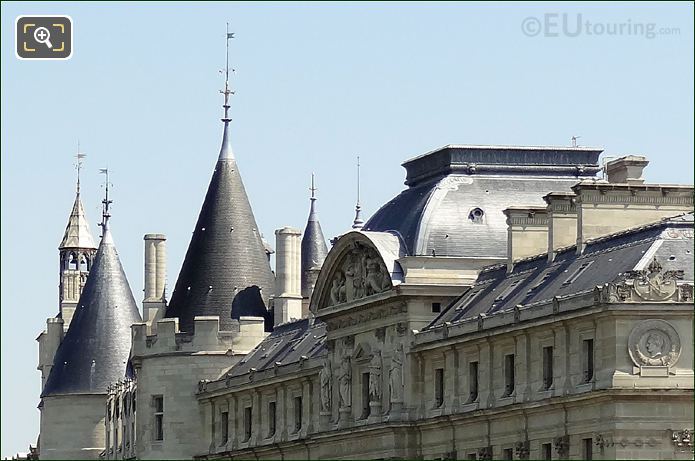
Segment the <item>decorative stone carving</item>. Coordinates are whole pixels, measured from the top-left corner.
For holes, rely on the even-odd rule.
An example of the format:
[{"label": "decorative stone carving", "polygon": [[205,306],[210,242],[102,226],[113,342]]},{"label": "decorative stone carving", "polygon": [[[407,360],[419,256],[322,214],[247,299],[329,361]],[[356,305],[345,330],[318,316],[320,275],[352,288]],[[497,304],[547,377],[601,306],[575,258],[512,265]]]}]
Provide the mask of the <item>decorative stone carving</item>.
[{"label": "decorative stone carving", "polygon": [[686,430],[674,431],[672,433],[672,441],[674,445],[680,449],[685,449],[693,447],[693,430],[684,429]]},{"label": "decorative stone carving", "polygon": [[673,297],[676,291],[676,279],[683,279],[683,271],[664,271],[660,263],[654,258],[646,270],[637,271],[633,271],[629,274],[633,280],[633,288],[638,297],[647,301],[662,301]]},{"label": "decorative stone carving", "polygon": [[569,452],[569,436],[567,435],[554,438],[553,443],[555,450],[562,459],[567,456]]},{"label": "decorative stone carving", "polygon": [[341,364],[339,380],[339,386],[340,408],[347,408],[351,406],[351,369],[350,358],[347,354],[343,356]]},{"label": "decorative stone carving", "polygon": [[390,403],[401,403],[403,400],[403,369],[402,371],[403,363],[403,345],[399,344],[393,352],[391,358],[391,363],[389,371]]},{"label": "decorative stone carving", "polygon": [[669,323],[663,320],[655,319],[649,319],[641,322],[634,327],[628,338],[628,348],[630,356],[636,366],[640,367],[647,366],[673,366],[677,361],[681,352],[681,344],[679,336],[674,327]]},{"label": "decorative stone carving", "polygon": [[330,412],[331,408],[332,396],[332,373],[331,362],[329,358],[325,358],[324,365],[320,372],[321,398],[321,408],[323,412]]},{"label": "decorative stone carving", "polygon": [[523,460],[528,459],[529,454],[530,450],[530,444],[528,440],[524,441],[518,442],[516,442],[515,447],[515,452],[518,459],[522,459]]},{"label": "decorative stone carving", "polygon": [[693,286],[689,284],[683,284],[679,286],[679,302],[692,303],[693,301]]},{"label": "decorative stone carving", "polygon": [[487,446],[489,447],[485,447],[478,450],[478,460],[492,460],[492,446]]},{"label": "decorative stone carving", "polygon": [[380,351],[373,354],[369,367],[369,398],[370,402],[380,402],[382,394],[381,376],[382,370],[382,360]]},{"label": "decorative stone carving", "polygon": [[400,336],[404,336],[407,331],[407,324],[404,322],[399,322],[396,326],[396,331],[399,337]]},{"label": "decorative stone carving", "polygon": [[375,249],[366,246],[360,242],[354,242],[353,247],[349,249],[335,270],[329,284],[330,293],[325,302],[325,306],[331,306],[352,301],[386,291],[392,287],[390,275],[382,259]]}]

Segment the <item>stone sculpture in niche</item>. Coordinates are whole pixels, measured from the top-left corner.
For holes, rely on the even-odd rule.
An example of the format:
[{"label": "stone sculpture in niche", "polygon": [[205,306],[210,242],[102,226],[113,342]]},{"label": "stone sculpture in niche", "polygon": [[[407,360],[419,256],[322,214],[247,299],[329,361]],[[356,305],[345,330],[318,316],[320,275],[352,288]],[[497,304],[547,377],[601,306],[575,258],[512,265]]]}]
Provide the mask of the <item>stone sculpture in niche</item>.
[{"label": "stone sculpture in niche", "polygon": [[628,348],[630,356],[636,366],[640,367],[645,366],[673,366],[677,361],[681,352],[681,345],[679,336],[674,327],[669,323],[663,320],[655,319],[651,319],[642,321],[634,327],[628,338]]},{"label": "stone sculpture in niche", "polygon": [[339,386],[340,408],[347,408],[351,406],[351,368],[349,356],[346,354],[342,359],[339,380]]},{"label": "stone sculpture in niche", "polygon": [[348,250],[334,272],[329,284],[330,290],[326,305],[330,306],[352,301],[386,291],[392,286],[389,273],[377,251],[359,242],[354,242],[352,247]]},{"label": "stone sculpture in niche", "polygon": [[380,352],[376,352],[372,358],[369,367],[369,397],[371,402],[380,402],[382,393],[381,388],[381,379],[382,361]]},{"label": "stone sculpture in niche", "polygon": [[321,397],[321,404],[323,412],[330,412],[331,408],[332,392],[332,376],[331,363],[329,358],[325,358],[324,365],[320,373]]},{"label": "stone sculpture in niche", "polygon": [[391,359],[391,363],[389,373],[390,399],[390,403],[401,403],[403,399],[403,382],[402,378],[403,354],[403,348],[402,344],[399,344],[393,353]]}]

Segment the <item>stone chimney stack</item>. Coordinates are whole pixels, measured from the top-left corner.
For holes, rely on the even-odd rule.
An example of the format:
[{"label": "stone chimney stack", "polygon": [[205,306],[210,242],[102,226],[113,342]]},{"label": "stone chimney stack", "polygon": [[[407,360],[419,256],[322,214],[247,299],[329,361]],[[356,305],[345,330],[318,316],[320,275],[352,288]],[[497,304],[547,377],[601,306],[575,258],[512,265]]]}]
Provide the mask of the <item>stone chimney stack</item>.
[{"label": "stone chimney stack", "polygon": [[547,248],[548,236],[548,214],[545,207],[510,207],[504,210],[504,213],[507,218],[508,232],[508,249],[507,256],[508,272],[512,272],[514,261],[516,260],[545,252]]},{"label": "stone chimney stack", "polygon": [[607,180],[611,183],[636,184],[643,184],[644,180],[642,177],[643,170],[649,163],[645,156],[628,155],[606,163],[605,169]]},{"label": "stone chimney stack", "polygon": [[301,272],[301,231],[290,227],[285,227],[275,231],[276,239],[276,267],[274,309],[274,326],[302,317]]},{"label": "stone chimney stack", "polygon": [[576,244],[577,230],[577,216],[576,197],[574,193],[560,192],[552,192],[543,197],[547,204],[548,222],[548,239],[547,243],[548,261],[552,263],[558,249]]},{"label": "stone chimney stack", "polygon": [[158,317],[158,311],[166,307],[165,291],[166,277],[166,236],[162,234],[147,234],[144,236],[145,246],[145,266],[144,270],[145,276],[143,308],[143,320],[149,324],[153,324],[155,320],[163,315],[162,311]]}]

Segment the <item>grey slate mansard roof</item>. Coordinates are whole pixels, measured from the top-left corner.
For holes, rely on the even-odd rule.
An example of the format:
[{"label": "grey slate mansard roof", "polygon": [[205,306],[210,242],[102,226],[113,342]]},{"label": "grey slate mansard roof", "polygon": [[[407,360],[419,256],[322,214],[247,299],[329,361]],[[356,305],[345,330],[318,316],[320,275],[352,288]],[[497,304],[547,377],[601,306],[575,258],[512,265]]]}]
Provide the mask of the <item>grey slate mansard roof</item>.
[{"label": "grey slate mansard roof", "polygon": [[326,355],[327,351],[325,343],[326,332],[325,323],[316,320],[313,324],[309,318],[299,320],[276,326],[272,333],[267,337],[241,361],[232,368],[228,374],[230,376],[239,376],[247,373],[253,368],[257,371],[273,368],[277,362],[283,365],[298,362],[302,356],[310,359]]},{"label": "grey slate mansard roof", "polygon": [[693,230],[693,213],[688,213],[651,224],[634,228],[589,241],[582,255],[576,255],[576,245],[565,248],[559,252],[552,263],[547,263],[547,253],[518,261],[508,275],[506,263],[492,266],[482,271],[473,287],[447,307],[426,329],[448,322],[454,322],[482,314],[488,314],[512,309],[517,305],[524,305],[549,300],[556,296],[563,296],[579,293],[615,280],[628,271],[633,270],[644,257],[650,260],[655,257],[665,270],[684,270],[684,280],[693,282],[694,276],[693,239],[673,239],[668,237],[668,231],[675,229]]},{"label": "grey slate mansard roof", "polygon": [[221,330],[232,330],[233,320],[243,316],[259,316],[266,318],[266,330],[272,329],[272,317],[267,308],[269,299],[274,290],[274,280],[263,243],[231,148],[229,132],[229,122],[226,118],[221,150],[178,278],[165,317],[178,317],[181,331],[193,332],[195,316],[219,316]]},{"label": "grey slate mansard roof", "polygon": [[[601,149],[578,147],[461,146],[449,145],[402,163],[407,172],[406,183],[409,187],[379,209],[364,226],[364,231],[392,231],[400,234],[410,255],[427,255],[452,256],[504,258],[506,254],[507,226],[503,210],[512,205],[545,206],[542,197],[550,192],[570,191],[571,186],[583,179],[594,177],[599,170],[598,159]],[[470,218],[475,208],[483,211],[483,218],[477,222]]]},{"label": "grey slate mansard roof", "polygon": [[52,368],[42,393],[42,397],[66,394],[91,394],[106,393],[108,385],[121,379],[126,375],[126,363],[129,357],[131,342],[130,325],[142,321],[131,290],[122,267],[109,229],[107,225],[68,331],[57,350]]}]

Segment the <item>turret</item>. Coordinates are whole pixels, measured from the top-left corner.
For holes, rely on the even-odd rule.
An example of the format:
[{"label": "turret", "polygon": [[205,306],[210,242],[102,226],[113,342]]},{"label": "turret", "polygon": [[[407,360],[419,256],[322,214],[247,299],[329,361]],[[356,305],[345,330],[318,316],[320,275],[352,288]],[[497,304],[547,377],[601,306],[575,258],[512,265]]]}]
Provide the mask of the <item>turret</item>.
[{"label": "turret", "polygon": [[309,215],[302,239],[301,244],[301,285],[302,307],[302,317],[307,317],[309,302],[321,268],[328,252],[325,240],[315,208],[315,203],[317,199],[315,195],[316,189],[314,186],[314,176],[312,173],[312,179]]}]

